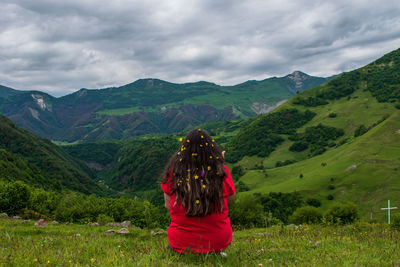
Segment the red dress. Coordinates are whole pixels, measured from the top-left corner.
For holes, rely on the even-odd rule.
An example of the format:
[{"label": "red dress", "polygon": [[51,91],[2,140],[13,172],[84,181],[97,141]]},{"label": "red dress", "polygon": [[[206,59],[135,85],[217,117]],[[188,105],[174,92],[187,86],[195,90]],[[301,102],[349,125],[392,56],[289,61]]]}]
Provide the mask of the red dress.
[{"label": "red dress", "polygon": [[220,252],[226,249],[232,240],[232,230],[230,220],[228,216],[228,210],[227,197],[235,194],[235,190],[233,180],[228,168],[224,166],[227,175],[223,185],[223,193],[224,207],[221,213],[215,212],[203,217],[187,217],[185,214],[185,208],[180,204],[174,205],[175,201],[175,194],[171,194],[172,184],[168,183],[161,184],[162,190],[167,194],[171,196],[170,203],[170,209],[171,223],[168,230],[168,236],[169,242],[173,249],[178,252],[184,252],[188,250],[197,253]]}]

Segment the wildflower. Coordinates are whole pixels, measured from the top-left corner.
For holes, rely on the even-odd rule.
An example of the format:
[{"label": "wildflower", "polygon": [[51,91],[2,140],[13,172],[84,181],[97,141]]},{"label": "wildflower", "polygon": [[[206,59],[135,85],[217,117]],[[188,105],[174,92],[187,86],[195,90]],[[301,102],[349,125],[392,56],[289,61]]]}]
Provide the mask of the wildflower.
[{"label": "wildflower", "polygon": [[118,248],[121,248],[120,244],[119,246],[118,244]]},{"label": "wildflower", "polygon": [[199,204],[199,200],[196,200],[196,204]]},{"label": "wildflower", "polygon": [[179,159],[181,163],[182,159],[182,158]]},{"label": "wildflower", "polygon": [[202,140],[204,137],[202,134],[201,136]]},{"label": "wildflower", "polygon": [[214,157],[210,156],[210,160],[211,159]]},{"label": "wildflower", "polygon": [[50,260],[48,260],[47,263],[50,263]]},{"label": "wildflower", "polygon": [[188,139],[185,141],[188,143],[190,143],[190,140]]},{"label": "wildflower", "polygon": [[211,166],[208,166],[207,169],[209,172],[211,170]]},{"label": "wildflower", "polygon": [[192,170],[189,169],[186,171],[190,172]]},{"label": "wildflower", "polygon": [[212,147],[214,147],[214,144],[212,144]]},{"label": "wildflower", "polygon": [[182,142],[183,140],[183,138],[179,138],[179,141]]},{"label": "wildflower", "polygon": [[200,127],[198,130],[199,131],[201,131]]},{"label": "wildflower", "polygon": [[189,178],[186,178],[186,181],[189,182]]},{"label": "wildflower", "polygon": [[208,146],[208,143],[206,141],[205,145]]},{"label": "wildflower", "polygon": [[204,185],[201,187],[205,188],[207,186]]},{"label": "wildflower", "polygon": [[193,177],[197,180],[199,177],[200,176],[196,175]]},{"label": "wildflower", "polygon": [[93,258],[91,258],[90,261],[93,262],[96,260]]},{"label": "wildflower", "polygon": [[200,143],[200,147],[203,147],[202,143],[201,145]]},{"label": "wildflower", "polygon": [[34,261],[37,262],[38,260],[39,259],[35,258]]},{"label": "wildflower", "polygon": [[319,241],[316,241],[313,246],[317,246],[319,243]]},{"label": "wildflower", "polygon": [[263,247],[262,249],[258,250],[257,249],[257,253],[264,252],[264,251]]},{"label": "wildflower", "polygon": [[203,177],[205,176],[205,172],[203,170],[201,173],[202,178]]},{"label": "wildflower", "polygon": [[219,159],[219,157],[216,157],[216,159]]},{"label": "wildflower", "polygon": [[216,140],[212,139],[212,143],[213,142]]}]

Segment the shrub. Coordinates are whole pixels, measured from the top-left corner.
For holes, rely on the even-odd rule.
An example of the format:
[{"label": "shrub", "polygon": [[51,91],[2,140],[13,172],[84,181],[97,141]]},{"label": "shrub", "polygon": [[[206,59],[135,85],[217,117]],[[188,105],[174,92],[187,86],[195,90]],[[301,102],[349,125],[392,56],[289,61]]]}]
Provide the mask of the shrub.
[{"label": "shrub", "polygon": [[243,195],[236,198],[235,201],[229,204],[229,216],[231,220],[233,225],[239,225],[245,227],[262,227],[265,223],[265,219],[263,207],[259,202],[255,196],[251,195]]},{"label": "shrub", "polygon": [[324,217],[326,222],[332,224],[346,224],[353,223],[357,218],[358,220],[358,209],[356,205],[353,203],[349,202],[345,204],[338,203],[331,206],[329,208]]},{"label": "shrub", "polygon": [[366,125],[361,125],[355,130],[354,135],[354,137],[357,137],[362,135],[368,131],[368,129],[364,126]]},{"label": "shrub", "polygon": [[333,184],[329,184],[328,189],[331,190],[335,189],[335,186]]},{"label": "shrub", "polygon": [[334,118],[337,117],[337,114],[335,113],[331,113],[327,116],[330,118]]},{"label": "shrub", "polygon": [[246,184],[241,181],[239,181],[236,186],[236,190],[239,192],[245,192],[250,190],[250,189]]},{"label": "shrub", "polygon": [[11,183],[7,183],[0,187],[0,212],[5,212],[10,215],[15,215],[17,211],[27,206],[30,196],[30,187],[19,181]]},{"label": "shrub", "polygon": [[294,151],[299,152],[303,151],[308,148],[308,143],[303,141],[297,141],[293,143],[289,148],[290,151]]},{"label": "shrub", "polygon": [[104,225],[110,222],[114,222],[114,219],[111,217],[107,215],[103,214],[99,214],[97,217],[96,221],[101,225]]},{"label": "shrub", "polygon": [[297,160],[293,160],[287,159],[289,160],[281,161],[277,161],[275,165],[275,167],[279,167],[284,166],[295,163],[296,161]]},{"label": "shrub", "polygon": [[292,215],[289,220],[292,222],[296,224],[301,224],[305,223],[310,224],[319,223],[323,217],[321,211],[319,211],[316,207],[310,206],[306,206],[304,207],[298,208]]},{"label": "shrub", "polygon": [[395,213],[397,214],[393,214],[391,218],[391,227],[394,229],[400,230],[400,213]]},{"label": "shrub", "polygon": [[334,198],[334,196],[330,194],[327,196],[328,201],[329,200],[333,200]]},{"label": "shrub", "polygon": [[321,202],[317,199],[313,198],[310,198],[306,200],[306,204],[310,206],[316,207],[320,207],[321,206]]}]

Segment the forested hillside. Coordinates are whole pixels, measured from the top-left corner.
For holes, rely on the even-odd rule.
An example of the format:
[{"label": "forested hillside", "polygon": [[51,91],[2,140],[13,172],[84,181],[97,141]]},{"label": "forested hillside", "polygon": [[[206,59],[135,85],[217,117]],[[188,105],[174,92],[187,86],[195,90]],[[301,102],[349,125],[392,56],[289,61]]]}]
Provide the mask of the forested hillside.
[{"label": "forested hillside", "polygon": [[78,162],[60,148],[47,139],[39,138],[15,125],[12,121],[1,115],[0,116],[0,180],[10,181],[21,180],[28,184],[46,189],[57,190],[68,189],[80,192],[87,193],[105,194],[106,191],[94,182],[89,176],[92,172],[86,165]]}]

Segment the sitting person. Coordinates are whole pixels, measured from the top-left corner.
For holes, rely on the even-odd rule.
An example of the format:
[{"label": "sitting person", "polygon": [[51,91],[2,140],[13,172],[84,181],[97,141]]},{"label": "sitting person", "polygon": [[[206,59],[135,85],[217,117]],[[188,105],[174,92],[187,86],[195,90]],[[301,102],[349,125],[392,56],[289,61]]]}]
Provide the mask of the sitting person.
[{"label": "sitting person", "polygon": [[196,129],[191,131],[183,141],[178,150],[170,159],[166,166],[162,177],[161,186],[164,193],[165,207],[170,210],[171,222],[168,231],[169,243],[173,250],[180,253],[191,252],[198,253],[221,252],[225,250],[232,241],[232,230],[230,220],[228,216],[228,201],[234,197],[235,190],[232,178],[228,168],[224,164],[224,154],[207,132],[201,129]]}]

